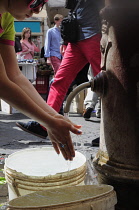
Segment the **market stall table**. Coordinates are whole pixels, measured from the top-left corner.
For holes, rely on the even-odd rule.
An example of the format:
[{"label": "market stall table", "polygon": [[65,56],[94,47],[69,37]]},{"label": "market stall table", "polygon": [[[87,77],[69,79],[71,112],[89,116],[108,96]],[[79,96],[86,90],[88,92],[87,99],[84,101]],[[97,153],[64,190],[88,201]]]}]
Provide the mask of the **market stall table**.
[{"label": "market stall table", "polygon": [[36,79],[36,73],[37,69],[36,71],[37,67],[36,69],[37,63],[38,62],[31,62],[33,63],[25,62],[18,62],[19,67],[22,72],[24,76],[32,82],[34,82]]},{"label": "market stall table", "polygon": [[[18,65],[23,74],[27,79],[33,83],[36,79],[37,64],[38,63],[33,60],[29,61],[23,60],[24,61],[18,60]],[[11,106],[3,100],[1,100],[1,110],[6,113],[11,114],[15,113],[19,113],[19,111],[15,109],[15,108]]]}]

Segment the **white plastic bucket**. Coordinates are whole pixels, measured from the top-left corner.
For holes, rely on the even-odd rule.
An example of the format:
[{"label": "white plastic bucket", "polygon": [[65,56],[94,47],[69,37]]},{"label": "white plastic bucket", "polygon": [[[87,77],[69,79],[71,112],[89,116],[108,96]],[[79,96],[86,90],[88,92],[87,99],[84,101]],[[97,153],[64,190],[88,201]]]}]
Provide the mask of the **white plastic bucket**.
[{"label": "white plastic bucket", "polygon": [[62,154],[57,155],[55,151],[52,147],[47,147],[45,148],[37,148],[21,150],[10,155],[5,161],[5,175],[8,185],[9,196],[9,200],[31,193],[35,191],[39,191],[67,186],[78,185],[84,184],[84,180],[86,172],[86,159],[84,155],[79,152],[76,152],[76,155],[73,161],[67,161],[63,158]]},{"label": "white plastic bucket", "polygon": [[37,192],[20,197],[9,202],[9,206],[8,210],[20,210],[24,209],[29,210],[33,209],[36,210],[49,210],[47,209],[56,210],[113,210],[115,209],[115,205],[117,202],[116,194],[112,186],[106,185],[86,185],[82,186],[66,187],[62,188],[49,190]]}]

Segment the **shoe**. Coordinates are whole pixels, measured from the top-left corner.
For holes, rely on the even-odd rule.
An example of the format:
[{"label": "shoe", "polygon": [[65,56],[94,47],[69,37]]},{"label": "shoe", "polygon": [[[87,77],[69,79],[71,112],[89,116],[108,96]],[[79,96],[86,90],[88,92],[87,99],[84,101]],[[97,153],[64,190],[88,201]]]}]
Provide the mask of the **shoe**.
[{"label": "shoe", "polygon": [[88,107],[84,113],[83,116],[85,119],[89,119],[91,116],[91,114],[94,109],[90,107]]},{"label": "shoe", "polygon": [[97,118],[101,118],[101,110],[97,110],[96,112],[96,116]]},{"label": "shoe", "polygon": [[47,131],[43,129],[43,128],[40,124],[35,121],[29,121],[28,123],[18,122],[16,124],[18,127],[22,129],[22,130],[34,135],[44,139],[46,139],[46,138],[48,135]]},{"label": "shoe", "polygon": [[97,147],[99,147],[100,137],[97,138],[93,140],[92,141],[92,146]]}]

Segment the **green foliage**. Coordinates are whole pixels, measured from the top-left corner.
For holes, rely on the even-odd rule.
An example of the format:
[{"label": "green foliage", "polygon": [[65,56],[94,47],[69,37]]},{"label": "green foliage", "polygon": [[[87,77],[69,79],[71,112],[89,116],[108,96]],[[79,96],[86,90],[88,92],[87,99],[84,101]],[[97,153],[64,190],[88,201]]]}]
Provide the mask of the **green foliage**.
[{"label": "green foliage", "polygon": [[0,185],[2,185],[6,183],[6,179],[4,177],[0,177]]}]

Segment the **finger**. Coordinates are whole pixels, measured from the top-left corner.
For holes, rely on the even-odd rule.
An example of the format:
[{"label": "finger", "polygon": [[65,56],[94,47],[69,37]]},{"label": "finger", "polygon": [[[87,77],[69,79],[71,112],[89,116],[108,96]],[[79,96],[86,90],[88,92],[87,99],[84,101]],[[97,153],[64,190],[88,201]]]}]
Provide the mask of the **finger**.
[{"label": "finger", "polygon": [[66,161],[67,160],[69,159],[70,161],[72,159],[71,156],[67,155],[67,153],[61,145],[65,145],[61,143],[56,143],[54,140],[54,136],[53,139],[52,143],[55,150],[57,154],[60,154],[60,150],[62,154]]},{"label": "finger", "polygon": [[[72,142],[72,140],[66,142],[67,146],[67,148],[65,147],[66,150],[68,148],[67,154],[68,154],[68,158],[69,156],[72,161],[73,157],[75,157],[75,153],[74,146]],[[69,151],[70,152],[68,152],[68,151]]]},{"label": "finger", "polygon": [[60,154],[60,151],[58,145],[54,142],[52,142],[52,144],[57,154]]},{"label": "finger", "polygon": [[[59,148],[63,156],[66,160],[73,160],[73,158],[75,155],[74,149],[73,146],[70,145],[70,146],[70,149],[68,144],[66,144],[58,143]],[[72,149],[71,148],[70,150],[71,147]]]},{"label": "finger", "polygon": [[59,147],[62,154],[65,159],[65,160],[69,160],[70,159],[67,154],[65,149],[65,145],[64,147],[61,146],[65,144],[59,143]]},{"label": "finger", "polygon": [[81,125],[78,125],[74,123],[68,119],[67,121],[72,124],[75,128],[79,128],[78,129],[82,127]]},{"label": "finger", "polygon": [[70,121],[69,121],[74,127],[79,129],[80,128],[83,126],[79,125],[78,125]]},{"label": "finger", "polygon": [[73,157],[75,157],[75,153],[74,150],[71,150],[68,145],[69,144],[67,144],[64,149],[65,149],[65,151],[69,160],[73,160]]},{"label": "finger", "polygon": [[76,128],[75,126],[71,125],[70,130],[72,132],[75,134],[80,135],[82,134],[82,131]]},{"label": "finger", "polygon": [[73,144],[71,139],[70,132],[68,135],[64,137],[64,142],[60,141],[63,143],[60,144],[60,148],[62,149],[62,153],[64,148],[64,154],[65,152],[69,160],[73,160],[73,157],[75,157],[75,152]]},{"label": "finger", "polygon": [[[68,143],[67,141],[68,144],[65,144],[52,142],[54,148],[57,154],[60,154],[60,150],[62,154],[66,161],[67,160],[73,160],[73,157],[75,157],[75,153],[74,149],[73,144],[69,144],[69,141]],[[70,149],[69,146],[68,145],[70,145]],[[61,146],[62,145],[64,146]]]},{"label": "finger", "polygon": [[68,141],[68,146],[70,149],[70,153],[72,157],[72,160],[75,156],[75,152],[73,144],[71,145],[70,146]]},{"label": "finger", "polygon": [[60,154],[60,150],[63,156],[66,160],[71,159],[71,157],[68,157],[68,156],[63,147],[61,146],[65,144],[59,143],[57,142],[52,134],[48,134],[51,140],[53,146],[57,154]]},{"label": "finger", "polygon": [[78,128],[78,129],[82,127],[83,126],[74,124],[73,126],[76,128]]},{"label": "finger", "polygon": [[68,145],[69,144],[65,144],[64,148],[60,150],[63,150],[61,151],[65,156],[67,159],[68,160],[73,160],[72,153],[69,148]]}]

